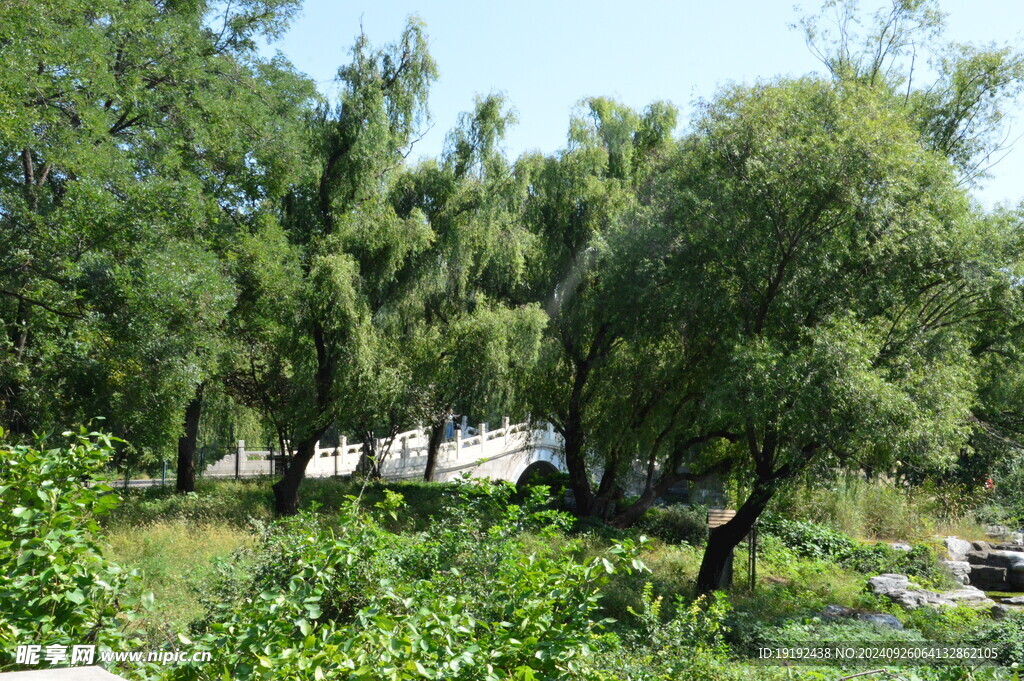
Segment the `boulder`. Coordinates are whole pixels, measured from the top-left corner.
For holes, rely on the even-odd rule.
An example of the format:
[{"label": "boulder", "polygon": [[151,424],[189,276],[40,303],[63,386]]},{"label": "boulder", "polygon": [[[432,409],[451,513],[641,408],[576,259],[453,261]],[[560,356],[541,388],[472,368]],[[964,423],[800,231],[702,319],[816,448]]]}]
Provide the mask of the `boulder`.
[{"label": "boulder", "polygon": [[904,628],[901,622],[895,616],[885,613],[862,613],[857,615],[857,619],[863,621],[872,623],[878,626],[901,630]]},{"label": "boulder", "polygon": [[914,609],[925,606],[934,607],[950,607],[959,604],[977,606],[991,606],[996,604],[988,599],[983,591],[972,586],[965,586],[957,590],[941,593],[920,589],[909,589],[909,578],[903,575],[889,573],[874,577],[869,580],[869,589],[875,594],[884,596],[908,609]]},{"label": "boulder", "polygon": [[1015,590],[1024,590],[1024,565],[1017,564],[1008,568],[1008,573],[1007,580],[1011,588]]},{"label": "boulder", "polygon": [[997,604],[990,609],[990,613],[992,618],[998,620],[1005,619],[1010,612],[1010,608],[1005,605]]},{"label": "boulder", "polygon": [[1006,537],[1011,535],[1011,531],[1007,526],[995,524],[997,525],[987,525],[984,527],[986,536],[990,537],[999,538]]},{"label": "boulder", "polygon": [[964,586],[963,588],[941,594],[941,595],[957,603],[966,604],[994,604],[981,589],[971,586]]},{"label": "boulder", "polygon": [[1007,578],[1008,572],[1007,568],[984,565],[975,565],[971,571],[971,583],[977,586],[983,587],[992,590],[1004,590],[1007,584]]},{"label": "boulder", "polygon": [[965,561],[967,553],[972,549],[971,543],[967,541],[954,536],[950,536],[945,538],[945,544],[948,556],[948,560],[958,562]]},{"label": "boulder", "polygon": [[1016,597],[1002,598],[1001,601],[1003,604],[1012,605],[1017,605],[1024,606],[1024,596],[1014,596]]},{"label": "boulder", "polygon": [[971,564],[966,561],[945,560],[941,562],[953,576],[957,581],[963,584],[969,584],[972,568]]},{"label": "boulder", "polygon": [[844,606],[836,605],[828,605],[821,611],[821,618],[829,620],[834,620],[851,616],[855,613],[852,609]]},{"label": "boulder", "polygon": [[941,593],[923,590],[909,590],[892,592],[887,595],[890,599],[909,609],[914,609],[927,606],[936,608],[943,607],[951,607],[955,605],[954,601],[943,596]]},{"label": "boulder", "polygon": [[988,565],[990,561],[990,556],[991,550],[986,549],[982,550],[973,550],[968,552],[965,559],[972,565]]},{"label": "boulder", "polygon": [[974,550],[985,551],[991,549],[991,545],[987,542],[983,541],[972,541],[971,544]]},{"label": "boulder", "polygon": [[999,550],[1018,552],[1024,552],[1024,545],[1017,543],[1001,543],[996,545],[992,548]]},{"label": "boulder", "polygon": [[894,549],[908,552],[912,550],[912,548],[909,544],[899,542],[890,544],[890,546]]},{"label": "boulder", "polygon": [[1015,551],[997,550],[991,550],[986,552],[986,563],[991,566],[1000,567],[1011,569],[1017,566],[1024,566],[1024,553]]},{"label": "boulder", "polygon": [[831,621],[835,621],[841,619],[854,617],[858,620],[868,622],[881,627],[886,627],[899,630],[903,630],[903,625],[895,616],[885,613],[876,613],[872,612],[864,613],[858,613],[854,609],[847,607],[833,604],[825,606],[820,614],[823,619]]},{"label": "boulder", "polygon": [[874,594],[885,595],[895,591],[904,590],[909,587],[909,578],[904,575],[890,573],[886,573],[869,579],[869,588]]}]

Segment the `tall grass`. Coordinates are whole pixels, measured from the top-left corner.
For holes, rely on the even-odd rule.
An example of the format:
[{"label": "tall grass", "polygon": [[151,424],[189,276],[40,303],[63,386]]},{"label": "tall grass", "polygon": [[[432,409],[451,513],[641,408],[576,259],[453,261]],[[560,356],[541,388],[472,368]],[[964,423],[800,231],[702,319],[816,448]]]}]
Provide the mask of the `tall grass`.
[{"label": "tall grass", "polygon": [[865,539],[919,541],[938,535],[955,535],[971,539],[983,537],[984,532],[973,516],[973,511],[955,491],[937,487],[905,487],[883,479],[869,480],[857,475],[842,475],[829,484],[803,485],[778,496],[772,508],[784,517],[826,525],[852,536]]},{"label": "tall grass", "polygon": [[106,536],[106,555],[124,567],[140,570],[142,589],[154,593],[154,604],[152,614],[135,624],[147,633],[150,640],[159,641],[169,637],[173,643],[173,632],[185,631],[189,623],[204,613],[192,586],[210,577],[214,560],[227,556],[252,541],[252,533],[226,523],[196,524],[179,519],[157,521],[141,527],[116,526],[108,529]]}]

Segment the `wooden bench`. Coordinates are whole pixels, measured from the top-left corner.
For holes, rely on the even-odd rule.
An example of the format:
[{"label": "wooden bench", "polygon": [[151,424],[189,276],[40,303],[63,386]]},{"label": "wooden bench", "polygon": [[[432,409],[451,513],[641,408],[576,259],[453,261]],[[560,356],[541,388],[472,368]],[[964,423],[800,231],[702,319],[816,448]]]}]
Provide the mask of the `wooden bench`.
[{"label": "wooden bench", "polygon": [[732,509],[709,509],[707,522],[710,529],[713,529],[725,524],[734,518],[736,514],[736,511]]}]

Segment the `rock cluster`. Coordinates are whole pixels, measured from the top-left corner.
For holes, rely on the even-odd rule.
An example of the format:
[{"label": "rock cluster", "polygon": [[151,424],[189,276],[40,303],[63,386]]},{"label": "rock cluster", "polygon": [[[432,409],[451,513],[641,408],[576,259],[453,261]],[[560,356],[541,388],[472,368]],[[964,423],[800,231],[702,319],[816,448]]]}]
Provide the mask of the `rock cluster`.
[{"label": "rock cluster", "polygon": [[827,605],[821,613],[821,617],[827,620],[833,621],[846,618],[851,618],[871,623],[877,626],[890,628],[900,630],[904,628],[901,622],[894,616],[888,613],[860,612],[848,607],[837,605]]},{"label": "rock cluster", "polygon": [[936,607],[953,606],[958,604],[989,607],[996,604],[988,598],[983,591],[973,586],[967,585],[960,589],[946,592],[937,592],[921,589],[911,588],[909,578],[903,575],[889,573],[874,577],[869,580],[869,588],[873,593],[884,596],[910,609],[926,606]]},{"label": "rock cluster", "polygon": [[1024,545],[1009,543],[991,544],[987,542],[970,542],[954,537],[948,537],[945,542],[949,559],[943,562],[952,573],[961,583],[987,590],[1004,591],[1024,591]]}]

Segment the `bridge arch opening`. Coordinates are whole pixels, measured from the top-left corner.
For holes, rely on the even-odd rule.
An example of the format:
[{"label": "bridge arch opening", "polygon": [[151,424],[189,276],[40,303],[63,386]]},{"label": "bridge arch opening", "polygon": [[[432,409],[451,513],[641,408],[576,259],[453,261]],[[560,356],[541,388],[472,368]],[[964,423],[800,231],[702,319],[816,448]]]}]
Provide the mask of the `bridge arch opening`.
[{"label": "bridge arch opening", "polygon": [[521,474],[516,482],[516,486],[519,487],[548,484],[549,485],[561,474],[556,466],[547,461],[536,461],[528,466]]}]

